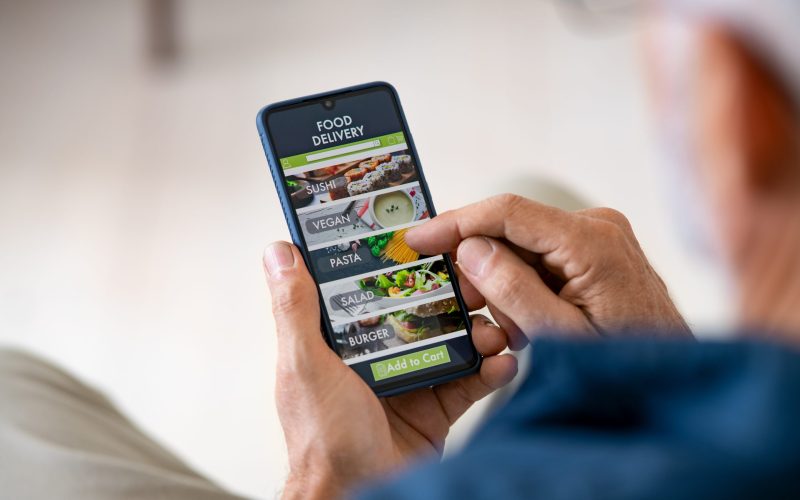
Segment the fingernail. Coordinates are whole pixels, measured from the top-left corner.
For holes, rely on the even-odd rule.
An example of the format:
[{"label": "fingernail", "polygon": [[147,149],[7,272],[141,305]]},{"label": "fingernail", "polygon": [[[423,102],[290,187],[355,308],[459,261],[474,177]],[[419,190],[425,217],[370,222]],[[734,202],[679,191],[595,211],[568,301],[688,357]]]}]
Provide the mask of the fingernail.
[{"label": "fingernail", "polygon": [[499,328],[499,326],[498,326],[493,322],[489,319],[485,317],[480,315],[477,315],[473,317],[475,318],[482,322],[483,325],[487,327],[500,329]]},{"label": "fingernail", "polygon": [[494,248],[490,242],[485,237],[472,237],[465,240],[459,245],[458,252],[458,264],[467,272],[475,276],[480,276],[483,270],[485,263],[493,253]]},{"label": "fingernail", "polygon": [[277,275],[281,271],[293,267],[294,263],[294,255],[292,251],[291,246],[283,242],[277,242],[270,245],[265,249],[263,261],[268,274],[271,276]]}]

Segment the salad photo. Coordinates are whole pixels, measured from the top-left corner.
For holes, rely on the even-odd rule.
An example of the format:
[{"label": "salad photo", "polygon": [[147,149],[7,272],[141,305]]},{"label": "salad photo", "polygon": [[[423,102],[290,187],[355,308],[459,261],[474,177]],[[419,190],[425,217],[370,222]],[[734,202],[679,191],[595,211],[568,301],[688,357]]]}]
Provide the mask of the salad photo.
[{"label": "salad photo", "polygon": [[420,296],[432,291],[438,290],[444,287],[450,287],[450,277],[443,260],[439,260],[397,271],[380,274],[374,277],[361,279],[358,283],[360,290],[369,290],[382,297],[397,299]]},{"label": "salad photo", "polygon": [[358,317],[362,317],[366,314],[375,313],[407,304],[446,297],[454,293],[451,278],[441,257],[436,259],[403,269],[352,280],[321,285],[323,299],[328,306],[329,317],[333,323],[349,322]]},{"label": "salad photo", "polygon": [[425,300],[433,300],[453,295],[453,285],[450,280],[450,276],[443,260],[439,258],[435,260],[414,265],[401,270],[382,273],[359,279],[321,285],[323,299],[328,306],[328,313],[333,323],[351,322],[354,318]]}]

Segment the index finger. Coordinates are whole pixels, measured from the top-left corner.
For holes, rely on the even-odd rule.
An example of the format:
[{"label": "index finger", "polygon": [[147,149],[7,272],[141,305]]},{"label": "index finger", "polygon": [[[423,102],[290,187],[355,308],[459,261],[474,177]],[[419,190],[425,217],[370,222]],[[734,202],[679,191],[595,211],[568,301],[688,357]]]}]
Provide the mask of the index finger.
[{"label": "index finger", "polygon": [[408,245],[423,254],[432,255],[454,251],[460,242],[468,237],[481,235],[505,239],[523,248],[539,254],[550,253],[558,248],[566,233],[573,230],[575,223],[575,217],[565,211],[511,194],[503,194],[481,201],[456,210],[446,212],[406,232],[405,239]]}]

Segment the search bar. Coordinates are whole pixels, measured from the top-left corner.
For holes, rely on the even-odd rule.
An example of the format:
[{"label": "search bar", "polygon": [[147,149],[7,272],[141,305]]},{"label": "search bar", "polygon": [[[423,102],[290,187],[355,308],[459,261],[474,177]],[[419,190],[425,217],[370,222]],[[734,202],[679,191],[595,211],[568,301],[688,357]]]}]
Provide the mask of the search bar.
[{"label": "search bar", "polygon": [[375,140],[334,149],[327,151],[306,155],[306,162],[312,162],[338,156],[349,153],[356,152],[381,146],[381,143],[379,139],[375,139]]}]

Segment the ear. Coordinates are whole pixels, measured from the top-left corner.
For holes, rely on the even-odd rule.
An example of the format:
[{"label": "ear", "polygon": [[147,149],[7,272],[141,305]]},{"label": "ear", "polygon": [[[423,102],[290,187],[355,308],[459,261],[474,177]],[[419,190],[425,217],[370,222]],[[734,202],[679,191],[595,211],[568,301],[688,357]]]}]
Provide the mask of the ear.
[{"label": "ear", "polygon": [[800,178],[800,155],[798,114],[794,102],[780,80],[766,63],[725,28],[707,27],[703,32],[700,47],[704,78],[700,97],[711,102],[700,103],[699,108],[705,116],[701,118],[708,137],[737,158],[733,164],[742,171],[735,173],[746,189],[759,191],[785,185],[787,180]]}]

